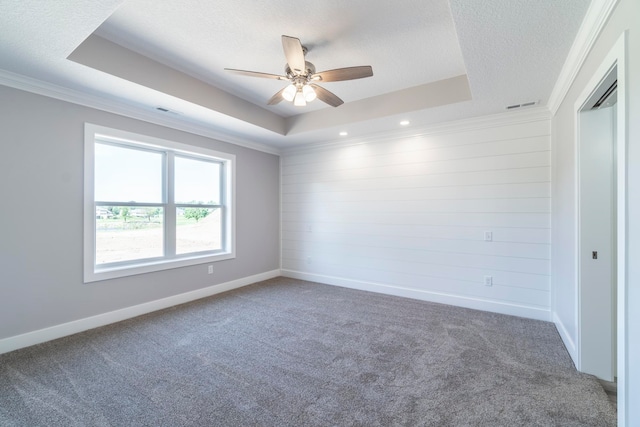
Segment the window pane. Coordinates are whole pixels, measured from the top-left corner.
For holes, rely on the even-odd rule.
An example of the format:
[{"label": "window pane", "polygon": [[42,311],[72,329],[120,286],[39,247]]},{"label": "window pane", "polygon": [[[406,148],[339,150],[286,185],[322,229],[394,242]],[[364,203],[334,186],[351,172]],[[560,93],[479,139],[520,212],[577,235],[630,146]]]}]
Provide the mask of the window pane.
[{"label": "window pane", "polygon": [[158,257],[164,256],[163,243],[163,209],[156,207],[135,207],[109,206],[98,206],[96,210],[96,265]]},{"label": "window pane", "polygon": [[162,185],[163,153],[153,152],[100,143],[95,143],[95,200],[105,202],[127,202],[150,203],[162,203]]},{"label": "window pane", "polygon": [[221,209],[191,208],[177,208],[176,247],[176,253],[181,254],[222,249],[221,242]]},{"label": "window pane", "polygon": [[196,159],[180,157],[175,157],[175,202],[179,204],[182,203],[186,204],[193,203],[216,204],[220,204],[220,164]]}]

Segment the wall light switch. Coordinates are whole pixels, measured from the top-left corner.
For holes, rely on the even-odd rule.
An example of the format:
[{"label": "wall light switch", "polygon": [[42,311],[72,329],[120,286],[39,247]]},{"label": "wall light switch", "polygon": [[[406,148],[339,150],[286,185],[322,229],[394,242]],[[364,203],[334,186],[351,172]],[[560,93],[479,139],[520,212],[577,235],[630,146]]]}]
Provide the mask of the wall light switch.
[{"label": "wall light switch", "polygon": [[492,231],[485,231],[484,234],[484,240],[487,241],[492,241]]},{"label": "wall light switch", "polygon": [[484,282],[485,286],[492,286],[493,282],[492,276],[484,276]]},{"label": "wall light switch", "polygon": [[209,265],[208,268],[208,274],[213,274],[213,265]]}]

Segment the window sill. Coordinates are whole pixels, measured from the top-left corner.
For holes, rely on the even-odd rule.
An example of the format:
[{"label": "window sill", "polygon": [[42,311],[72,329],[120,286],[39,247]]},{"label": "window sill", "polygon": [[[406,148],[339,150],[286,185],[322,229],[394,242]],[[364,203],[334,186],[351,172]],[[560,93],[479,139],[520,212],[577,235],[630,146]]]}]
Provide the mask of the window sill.
[{"label": "window sill", "polygon": [[226,253],[219,253],[212,255],[193,256],[188,258],[152,260],[153,261],[117,266],[89,268],[85,268],[84,283],[88,283],[130,276],[160,271],[190,266],[211,263],[235,258],[235,254],[231,252]]}]

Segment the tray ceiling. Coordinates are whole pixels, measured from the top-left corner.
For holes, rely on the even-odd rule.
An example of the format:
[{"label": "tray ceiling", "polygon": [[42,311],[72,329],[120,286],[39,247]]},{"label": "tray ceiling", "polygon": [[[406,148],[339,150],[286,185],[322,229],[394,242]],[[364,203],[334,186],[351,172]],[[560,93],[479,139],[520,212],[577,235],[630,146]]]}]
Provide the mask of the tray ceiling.
[{"label": "tray ceiling", "polygon": [[[545,105],[589,4],[589,0],[539,0],[489,0],[481,2],[450,0],[385,2],[368,0],[341,1],[256,2],[252,0],[162,0],[106,0],[98,3],[75,0],[44,2],[33,0],[5,0],[0,21],[0,68],[6,72],[160,115],[171,114],[178,120],[214,129],[219,133],[280,149],[302,144],[336,140],[340,131],[348,131],[351,137],[395,129],[401,119],[409,119],[414,126],[502,112],[507,105],[533,101]],[[372,65],[374,77],[322,85],[346,101],[335,109],[317,100],[301,108],[286,102],[267,107],[267,100],[286,83],[282,81],[245,77],[223,71],[224,67],[282,74],[285,64],[280,35],[299,37],[308,50],[306,59],[314,63],[318,71],[349,66]],[[168,108],[169,113],[158,112],[157,107]]]}]

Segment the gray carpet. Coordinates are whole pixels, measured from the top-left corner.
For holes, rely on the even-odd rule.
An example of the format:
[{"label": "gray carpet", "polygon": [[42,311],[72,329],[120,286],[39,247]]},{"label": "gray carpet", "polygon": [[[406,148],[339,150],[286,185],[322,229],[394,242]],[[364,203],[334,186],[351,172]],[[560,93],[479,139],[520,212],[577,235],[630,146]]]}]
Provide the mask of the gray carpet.
[{"label": "gray carpet", "polygon": [[12,426],[578,426],[615,426],[617,416],[603,389],[593,377],[577,373],[552,323],[537,321],[376,294],[283,278],[277,278],[241,289],[0,356],[0,426]]}]

